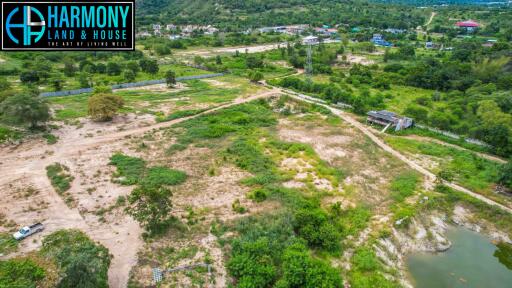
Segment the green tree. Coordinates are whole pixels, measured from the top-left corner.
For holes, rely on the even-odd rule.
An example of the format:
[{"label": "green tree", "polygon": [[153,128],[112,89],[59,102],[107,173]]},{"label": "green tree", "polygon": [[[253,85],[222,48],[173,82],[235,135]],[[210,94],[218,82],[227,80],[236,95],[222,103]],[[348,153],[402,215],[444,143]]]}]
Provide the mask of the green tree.
[{"label": "green tree", "polygon": [[139,63],[138,63],[135,61],[130,61],[126,63],[126,69],[130,70],[136,75],[140,70],[140,68]]},{"label": "green tree", "polygon": [[263,60],[259,57],[252,55],[246,57],[246,66],[251,69],[264,67],[263,66]]},{"label": "green tree", "polygon": [[84,71],[84,72],[79,73],[77,78],[80,85],[80,88],[87,88],[91,86],[90,81],[91,76],[90,73]]},{"label": "green tree", "polygon": [[44,256],[49,258],[56,262],[62,272],[62,277],[56,288],[108,288],[108,270],[111,259],[107,248],[94,242],[88,238],[86,234],[78,230],[60,230],[47,236],[43,241],[41,252]]},{"label": "green tree", "polygon": [[110,62],[107,63],[106,69],[106,73],[109,75],[119,75],[121,72],[121,67],[118,63],[110,61]]},{"label": "green tree", "polygon": [[173,218],[170,213],[172,208],[172,203],[171,198],[172,194],[170,190],[159,185],[151,185],[147,184],[145,185],[141,185],[133,190],[128,199],[130,205],[126,211],[143,226],[145,227],[150,234],[158,233],[165,229]]},{"label": "green tree", "polygon": [[31,95],[27,93],[20,93],[5,99],[0,105],[0,113],[7,122],[19,125],[28,124],[30,128],[34,128],[50,119],[49,107],[45,100],[36,96]]},{"label": "green tree", "polygon": [[62,84],[64,83],[64,79],[62,79],[59,75],[55,75],[57,76],[52,77],[49,82],[50,82],[53,87],[54,91],[58,91],[62,90]]},{"label": "green tree", "polygon": [[109,94],[99,93],[101,94],[96,94],[90,97],[88,101],[88,113],[94,121],[107,121],[111,120],[115,116],[119,109],[123,108],[124,102],[122,97],[118,95],[113,94]]},{"label": "green tree", "polygon": [[170,70],[168,70],[165,75],[166,83],[168,87],[174,87],[176,84],[176,75],[174,71]]},{"label": "green tree", "polygon": [[169,47],[163,44],[159,44],[154,46],[154,49],[157,54],[158,55],[162,56],[171,54]]},{"label": "green tree", "polygon": [[33,71],[25,71],[20,73],[20,81],[25,84],[35,83],[39,81],[40,79],[40,78],[37,72]]},{"label": "green tree", "polygon": [[[505,186],[510,189],[512,189],[512,161],[508,161],[508,163],[502,166],[499,175],[499,183]],[[511,258],[511,262],[512,264],[512,260]]]},{"label": "green tree", "polygon": [[132,82],[134,81],[136,77],[135,73],[131,70],[125,70],[123,73],[123,78],[126,79],[124,80],[128,82]]},{"label": "green tree", "polygon": [[76,66],[75,65],[72,61],[72,60],[67,59],[64,63],[63,73],[68,77],[70,77],[74,76],[74,75],[77,70]]},{"label": "green tree", "polygon": [[155,74],[159,71],[159,67],[157,61],[152,59],[143,59],[139,61],[140,66],[142,71],[151,74]]}]

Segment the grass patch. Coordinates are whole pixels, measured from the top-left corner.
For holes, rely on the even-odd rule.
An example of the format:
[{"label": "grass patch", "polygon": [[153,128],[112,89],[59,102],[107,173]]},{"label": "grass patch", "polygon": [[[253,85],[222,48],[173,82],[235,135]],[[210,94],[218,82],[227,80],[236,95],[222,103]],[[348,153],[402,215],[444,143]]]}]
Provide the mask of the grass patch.
[{"label": "grass patch", "polygon": [[39,287],[38,284],[45,278],[46,274],[44,269],[29,259],[23,258],[21,259],[12,259],[5,261],[0,261],[0,287]]},{"label": "grass patch", "polygon": [[55,163],[46,167],[47,175],[50,180],[52,185],[59,194],[61,195],[71,188],[71,183],[75,178],[69,174],[69,168],[66,166],[59,163]]},{"label": "grass patch", "polygon": [[0,143],[2,143],[9,140],[17,140],[21,139],[22,135],[22,133],[3,126],[0,126]]},{"label": "grass patch", "polygon": [[148,168],[146,162],[140,158],[128,156],[120,153],[116,153],[111,158],[110,164],[116,166],[117,171],[114,175],[115,181],[123,185],[133,185],[138,184],[154,186],[171,185],[178,185],[186,181],[187,175],[181,171],[159,166]]},{"label": "grass patch", "polygon": [[111,157],[110,161],[110,165],[116,165],[117,171],[114,175],[117,182],[123,185],[133,185],[138,183],[142,177],[145,171],[146,167],[146,163],[143,159],[135,157],[128,156],[120,153],[116,153]]},{"label": "grass patch", "polygon": [[496,163],[478,156],[471,152],[458,149],[453,147],[449,147],[438,144],[413,140],[397,137],[386,137],[386,142],[399,151],[406,152],[413,154],[420,154],[427,155],[439,158],[439,167],[432,172],[436,173],[447,180],[452,180],[467,188],[480,193],[492,194],[492,186],[498,181],[498,174],[501,164]]},{"label": "grass patch", "polygon": [[13,252],[17,250],[18,245],[18,241],[15,240],[12,235],[11,235],[7,233],[0,233],[0,254],[6,255]]},{"label": "grass patch", "polygon": [[172,121],[173,120],[192,116],[196,115],[205,111],[207,110],[205,109],[191,109],[189,110],[184,110],[176,111],[166,116],[161,116],[157,117],[157,121],[160,122]]},{"label": "grass patch", "polygon": [[57,143],[58,139],[58,137],[50,133],[44,133],[43,136],[43,138],[47,140],[47,144],[51,144],[50,145]]},{"label": "grass patch", "polygon": [[391,193],[391,197],[397,202],[402,202],[408,197],[413,195],[416,189],[417,185],[419,181],[419,174],[412,172],[405,172],[395,177],[391,183],[390,188]]},{"label": "grass patch", "polygon": [[351,259],[352,265],[349,275],[349,280],[351,287],[356,288],[395,288],[402,287],[397,283],[387,279],[381,272],[384,272],[384,268],[375,254],[375,252],[368,246],[363,246],[356,249]]},{"label": "grass patch", "polygon": [[156,166],[158,167],[152,167],[148,169],[143,181],[143,185],[151,185],[155,186],[166,185],[178,185],[183,183],[187,178],[186,173],[178,170],[170,169],[166,167]]}]

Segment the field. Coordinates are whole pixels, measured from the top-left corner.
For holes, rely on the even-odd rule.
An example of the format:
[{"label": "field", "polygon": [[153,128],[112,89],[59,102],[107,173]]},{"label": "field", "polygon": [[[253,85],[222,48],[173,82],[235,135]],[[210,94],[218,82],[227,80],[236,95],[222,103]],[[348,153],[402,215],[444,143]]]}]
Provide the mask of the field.
[{"label": "field", "polygon": [[[215,4],[215,14],[210,3],[177,16],[162,3],[143,2],[142,29],[153,31],[147,5],[155,9],[150,17],[182,17],[213,18],[225,24],[228,15],[237,15],[239,27],[225,27],[210,35],[197,32],[176,41],[167,37],[142,37],[134,53],[0,53],[0,233],[0,287],[157,287],[323,287],[384,288],[413,287],[406,262],[409,253],[446,251],[452,245],[445,235],[452,224],[483,233],[501,246],[512,242],[512,202],[509,179],[512,124],[509,80],[512,74],[507,31],[488,29],[502,16],[483,13],[483,29],[472,37],[454,29],[451,17],[481,17],[469,8],[450,14],[442,7],[423,9],[403,6],[355,3],[348,8],[328,0],[316,11],[318,3],[276,4],[269,1]],[[336,19],[345,14],[344,23],[325,23],[337,29],[323,44],[304,46],[300,36],[240,30],[260,17],[272,23],[294,17],[301,21]],[[399,132],[366,123],[367,111],[384,109],[414,118],[417,123],[460,134],[460,140],[417,127]],[[20,242],[10,236],[23,226],[41,221],[46,229]],[[94,93],[41,99],[38,93],[81,88],[94,87]],[[166,78],[167,83],[109,91],[112,84]],[[224,76],[173,83],[173,77],[208,74],[228,71]],[[370,40],[378,32],[395,45],[389,48],[374,45]],[[489,33],[500,39],[494,48],[482,46]],[[431,40],[451,49],[427,49],[424,42]],[[155,267],[167,271],[161,282],[154,282]],[[465,137],[476,138],[490,145],[467,144]],[[199,2],[176,3],[185,7]],[[320,29],[310,29],[307,33],[319,34]],[[408,28],[392,32],[392,27]]]}]

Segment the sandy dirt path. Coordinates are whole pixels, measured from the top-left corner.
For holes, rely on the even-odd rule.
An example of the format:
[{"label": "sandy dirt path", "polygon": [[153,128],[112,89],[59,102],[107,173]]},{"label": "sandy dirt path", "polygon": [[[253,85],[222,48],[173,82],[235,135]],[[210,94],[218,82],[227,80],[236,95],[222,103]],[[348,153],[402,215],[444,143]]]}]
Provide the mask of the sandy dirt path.
[{"label": "sandy dirt path", "polygon": [[436,12],[432,12],[428,21],[425,25],[425,26],[429,26],[433,20],[434,18],[437,14]]},{"label": "sandy dirt path", "polygon": [[[333,113],[362,132],[371,139],[371,140],[385,151],[391,154],[399,159],[415,170],[419,172],[425,176],[427,181],[434,183],[438,180],[435,174],[424,168],[392,148],[379,138],[367,127],[342,110],[334,108],[328,105],[318,103],[307,98],[285,89],[279,89],[284,93],[289,95],[293,98],[322,106],[328,109]],[[496,206],[509,213],[512,213],[512,208],[503,205],[472,191],[452,182],[441,180],[443,184],[455,190],[462,192],[480,200],[490,205]]]},{"label": "sandy dirt path", "polygon": [[[129,194],[130,189],[109,183],[109,173],[103,173],[101,177],[94,175],[96,169],[108,169],[108,160],[114,151],[122,151],[127,149],[126,140],[133,136],[141,135],[155,129],[165,128],[190,119],[226,108],[258,99],[280,94],[279,89],[269,89],[245,98],[237,98],[232,102],[218,106],[196,115],[175,120],[141,127],[132,127],[122,131],[113,131],[109,134],[88,137],[75,133],[53,145],[31,145],[17,149],[6,147],[0,149],[0,196],[5,200],[0,202],[0,210],[18,223],[31,223],[36,219],[41,219],[45,225],[45,231],[31,240],[23,242],[16,255],[35,250],[40,246],[42,237],[60,229],[71,228],[82,230],[95,240],[106,246],[114,257],[109,270],[109,286],[114,288],[127,286],[131,267],[137,263],[137,253],[143,242],[140,236],[142,231],[137,222],[122,212],[106,222],[99,221],[97,216],[89,212],[112,204],[117,196]],[[70,208],[55,191],[46,175],[45,167],[58,162],[70,167],[72,172],[77,172],[75,180],[70,192],[79,199],[79,207]],[[37,189],[38,195],[21,199],[16,195],[20,192],[12,185],[19,185],[20,188],[29,186]],[[101,186],[102,194],[87,195],[83,188]],[[44,208],[34,211],[26,209],[35,204],[37,199],[46,203]],[[90,211],[81,214],[81,210]]]}]

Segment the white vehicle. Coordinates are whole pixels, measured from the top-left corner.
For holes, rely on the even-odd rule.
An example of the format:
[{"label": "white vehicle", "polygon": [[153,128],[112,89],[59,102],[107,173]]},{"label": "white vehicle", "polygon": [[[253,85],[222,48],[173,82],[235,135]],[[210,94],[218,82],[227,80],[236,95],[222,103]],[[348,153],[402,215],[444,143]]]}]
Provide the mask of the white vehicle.
[{"label": "white vehicle", "polygon": [[44,229],[44,227],[42,223],[37,223],[30,226],[26,226],[22,228],[17,232],[13,234],[13,237],[17,240],[21,240],[33,234],[40,232]]}]

